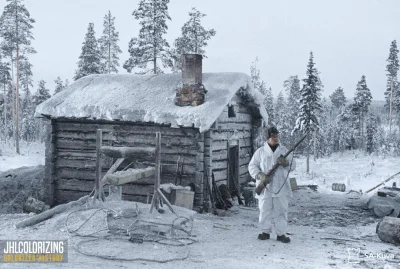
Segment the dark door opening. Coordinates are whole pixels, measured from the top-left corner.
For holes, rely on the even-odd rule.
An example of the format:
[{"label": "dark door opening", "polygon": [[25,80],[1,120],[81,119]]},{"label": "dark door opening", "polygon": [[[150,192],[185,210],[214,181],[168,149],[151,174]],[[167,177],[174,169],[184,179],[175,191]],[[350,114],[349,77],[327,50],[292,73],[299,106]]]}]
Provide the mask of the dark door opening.
[{"label": "dark door opening", "polygon": [[234,145],[236,146],[230,146],[228,152],[228,178],[227,182],[228,188],[231,194],[236,194],[235,191],[235,187],[239,190],[239,145]]}]

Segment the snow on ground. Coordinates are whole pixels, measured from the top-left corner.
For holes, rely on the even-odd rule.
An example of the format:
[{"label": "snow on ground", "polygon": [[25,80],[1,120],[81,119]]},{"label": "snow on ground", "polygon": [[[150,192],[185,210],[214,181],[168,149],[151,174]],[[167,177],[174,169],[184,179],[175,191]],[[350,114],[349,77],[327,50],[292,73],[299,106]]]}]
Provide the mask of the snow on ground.
[{"label": "snow on ground", "polygon": [[44,143],[35,142],[27,144],[27,143],[21,140],[20,149],[20,156],[15,152],[15,148],[11,143],[4,143],[2,140],[0,143],[0,172],[25,166],[31,166],[44,165],[45,156],[44,151],[45,153],[45,148]]},{"label": "snow on ground", "polygon": [[[257,225],[258,211],[256,207],[234,207],[232,217],[219,217],[209,214],[197,214],[194,218],[192,236],[193,244],[181,246],[172,246],[154,242],[132,243],[123,238],[96,239],[92,241],[78,236],[70,237],[65,228],[66,220],[70,213],[79,209],[75,208],[37,225],[17,230],[13,225],[29,216],[25,214],[5,214],[0,217],[0,239],[69,239],[69,262],[65,264],[34,264],[34,268],[128,268],[273,268],[281,269],[294,268],[306,269],[311,268],[400,268],[400,252],[398,246],[381,242],[376,234],[376,225],[380,220],[364,209],[368,198],[365,194],[361,196],[355,192],[332,192],[331,187],[332,183],[351,183],[351,189],[364,191],[379,183],[400,169],[400,158],[391,157],[369,156],[357,151],[348,152],[335,154],[330,158],[311,161],[311,174],[305,174],[305,158],[297,159],[297,170],[293,175],[299,185],[312,184],[320,185],[317,192],[305,187],[295,191],[289,207],[289,231],[292,242],[287,245],[277,241],[274,234],[270,240],[261,241],[256,238],[259,232]],[[93,208],[86,211],[78,212],[79,216],[73,222],[77,227],[91,215]],[[165,214],[154,213],[153,218],[159,221],[171,216],[167,209]],[[136,209],[134,202],[118,202],[114,208],[124,205]],[[22,268],[20,264],[8,264],[3,263],[0,268]],[[99,228],[101,221],[91,221],[87,227]],[[149,261],[156,258],[161,260],[172,259],[176,260],[163,263]],[[140,204],[141,212],[147,212],[148,205]],[[141,261],[126,261],[130,257],[138,257]],[[82,246],[79,250],[95,256],[90,256],[79,253],[78,245]],[[37,154],[32,151],[33,158],[38,158]]]},{"label": "snow on ground", "polygon": [[[313,184],[318,185],[321,192],[328,193],[333,193],[332,188],[332,183],[342,183],[346,184],[346,193],[350,190],[358,191],[362,190],[364,193],[368,190],[382,182],[386,179],[400,171],[400,157],[374,155],[376,154],[369,155],[359,151],[346,151],[342,153],[334,153],[328,158],[318,159],[314,161],[312,155],[310,158],[310,173],[306,174],[306,158],[302,157],[296,160],[297,168],[289,177],[296,177],[298,184]],[[400,176],[388,182],[385,186],[392,186],[393,181],[400,187]]]}]

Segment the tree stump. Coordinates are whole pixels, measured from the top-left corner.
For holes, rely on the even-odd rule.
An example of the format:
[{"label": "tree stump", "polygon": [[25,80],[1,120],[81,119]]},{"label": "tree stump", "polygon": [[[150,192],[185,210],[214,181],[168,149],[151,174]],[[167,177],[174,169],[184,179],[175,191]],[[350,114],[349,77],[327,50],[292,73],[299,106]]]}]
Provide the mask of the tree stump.
[{"label": "tree stump", "polygon": [[376,230],[378,236],[382,241],[395,244],[398,245],[400,244],[400,218],[388,217],[384,217],[383,220],[378,223]]}]

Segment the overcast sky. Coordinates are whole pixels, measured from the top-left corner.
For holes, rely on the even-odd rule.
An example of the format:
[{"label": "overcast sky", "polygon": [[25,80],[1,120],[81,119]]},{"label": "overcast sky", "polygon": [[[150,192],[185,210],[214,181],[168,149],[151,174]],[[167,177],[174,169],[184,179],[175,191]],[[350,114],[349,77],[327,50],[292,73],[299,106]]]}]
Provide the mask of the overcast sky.
[{"label": "overcast sky", "polygon": [[[166,39],[172,45],[174,40],[180,35],[182,25],[188,20],[188,13],[193,6],[207,15],[203,20],[203,25],[207,28],[214,28],[217,33],[210,41],[206,51],[208,58],[203,61],[203,72],[243,72],[249,74],[250,64],[258,57],[261,77],[272,89],[275,97],[283,88],[283,81],[292,74],[304,78],[310,50],[314,52],[314,59],[324,86],[323,95],[327,97],[339,86],[343,87],[348,98],[353,98],[356,86],[362,75],[366,76],[368,86],[375,100],[383,100],[386,82],[386,61],[392,39],[400,40],[400,0],[395,0],[170,0],[169,11],[172,21],[168,21],[169,30]],[[38,53],[30,57],[33,67],[35,92],[40,79],[45,80],[52,93],[56,76],[72,81],[89,22],[94,22],[97,37],[101,36],[104,16],[109,10],[116,19],[116,27],[120,37],[119,46],[123,52],[120,56],[120,73],[126,73],[122,66],[128,56],[128,41],[139,34],[139,25],[132,15],[133,10],[138,7],[139,0],[25,0],[26,5],[31,15],[36,21],[33,32],[35,40],[31,43]],[[6,0],[0,0],[1,12],[6,4]]]}]

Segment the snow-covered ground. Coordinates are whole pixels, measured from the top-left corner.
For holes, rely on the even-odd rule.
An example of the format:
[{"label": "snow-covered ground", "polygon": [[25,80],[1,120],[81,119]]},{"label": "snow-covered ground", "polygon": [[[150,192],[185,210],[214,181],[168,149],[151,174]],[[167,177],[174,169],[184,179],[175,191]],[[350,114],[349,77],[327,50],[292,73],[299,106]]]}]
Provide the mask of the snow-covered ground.
[{"label": "snow-covered ground", "polygon": [[[373,216],[364,208],[369,195],[352,192],[348,193],[349,189],[365,191],[400,170],[400,157],[369,156],[357,151],[348,152],[335,154],[329,158],[310,162],[310,174],[305,173],[305,158],[297,158],[297,169],[290,177],[296,177],[298,185],[314,184],[319,186],[318,192],[305,188],[295,191],[289,210],[289,231],[292,242],[288,244],[277,242],[274,236],[270,240],[261,241],[256,238],[259,231],[257,226],[258,212],[254,207],[234,207],[232,217],[219,217],[209,214],[196,214],[194,220],[191,241],[182,240],[193,244],[181,246],[172,246],[156,242],[132,243],[125,238],[112,238],[108,240],[98,238],[93,241],[78,236],[70,237],[66,230],[65,224],[70,213],[79,209],[75,208],[37,225],[17,230],[13,225],[29,216],[25,214],[0,215],[0,239],[69,239],[69,262],[65,264],[57,264],[57,268],[210,268],[275,268],[279,269],[294,268],[306,269],[311,268],[400,268],[400,252],[398,247],[381,241],[376,234],[376,225],[381,220]],[[32,159],[30,163],[42,164],[37,159],[44,160],[44,156],[37,153],[41,149],[26,150],[28,156],[2,156],[2,165],[24,166]],[[349,188],[344,192],[335,192],[331,190],[332,183],[345,183]],[[102,222],[92,220],[87,227],[91,231],[101,228]],[[170,214],[167,208],[167,215],[154,212],[153,220],[165,220]],[[85,221],[85,216],[81,215],[71,221],[77,227]],[[55,264],[34,264],[34,268],[55,268]],[[1,264],[0,268],[22,268],[20,264]],[[142,215],[148,217],[146,205],[140,204]],[[92,215],[93,209],[85,210],[81,207],[80,214]],[[135,207],[133,202],[123,202],[130,207]],[[112,206],[116,211],[122,202]],[[163,263],[152,261],[156,259],[160,261],[173,260]],[[136,257],[139,261],[127,261]],[[391,186],[393,181],[389,181],[387,185]],[[399,186],[399,177],[396,180]]]},{"label": "snow-covered ground", "polygon": [[2,141],[0,141],[0,172],[25,166],[31,166],[44,165],[45,159],[45,148],[44,143],[40,143],[36,142],[27,144],[27,143],[21,140],[20,149],[20,155],[16,154],[15,149],[11,142],[9,143],[5,143]]}]

